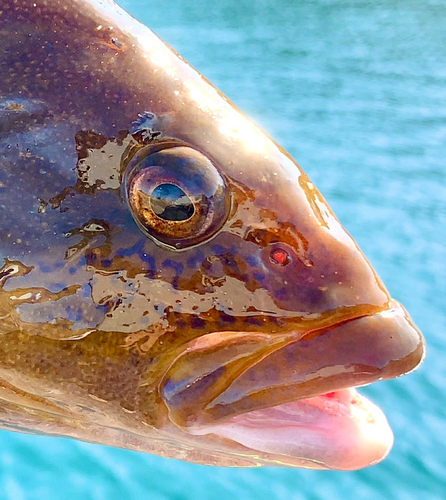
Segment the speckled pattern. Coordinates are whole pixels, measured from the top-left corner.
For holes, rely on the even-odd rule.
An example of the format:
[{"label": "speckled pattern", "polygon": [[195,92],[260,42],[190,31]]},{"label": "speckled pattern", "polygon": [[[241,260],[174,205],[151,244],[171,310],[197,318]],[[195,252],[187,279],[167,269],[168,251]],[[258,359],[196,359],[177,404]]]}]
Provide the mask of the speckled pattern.
[{"label": "speckled pattern", "polygon": [[[247,451],[217,439],[191,436],[184,430],[189,421],[207,421],[286,401],[399,375],[419,364],[424,347],[416,330],[400,334],[393,324],[371,324],[368,335],[347,326],[392,307],[388,293],[349,235],[345,232],[313,184],[289,156],[246,119],[206,81],[148,31],[109,2],[5,0],[0,7],[0,163],[1,318],[0,375],[4,381],[3,426],[65,435],[209,463],[244,465],[274,461],[274,457],[247,458]],[[133,204],[129,204],[126,180],[150,154],[187,147],[208,160],[193,176],[198,187],[211,168],[218,172],[225,201],[219,210],[209,209],[213,229],[194,240],[198,227],[168,226],[186,244],[173,248],[136,223]],[[229,388],[216,381],[238,379],[239,400],[206,417],[206,406]],[[342,362],[349,370],[349,375],[325,375],[327,367],[337,365],[348,344],[349,349]],[[296,369],[292,365],[327,351],[323,361]],[[275,356],[267,367],[248,371],[269,353]],[[310,351],[301,351],[301,337],[314,340]],[[320,373],[320,383],[307,383],[306,375]],[[249,383],[262,395],[251,398]],[[204,338],[197,354],[193,341]],[[280,381],[284,390],[269,390]]]}]

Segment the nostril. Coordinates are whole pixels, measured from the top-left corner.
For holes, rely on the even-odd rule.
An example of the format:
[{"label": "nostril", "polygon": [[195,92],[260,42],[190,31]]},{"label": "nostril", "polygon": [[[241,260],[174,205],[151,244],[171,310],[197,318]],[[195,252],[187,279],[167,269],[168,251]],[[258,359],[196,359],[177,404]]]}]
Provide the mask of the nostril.
[{"label": "nostril", "polygon": [[271,262],[277,265],[284,266],[285,266],[290,263],[290,258],[288,252],[281,248],[276,248],[271,252],[270,257]]}]

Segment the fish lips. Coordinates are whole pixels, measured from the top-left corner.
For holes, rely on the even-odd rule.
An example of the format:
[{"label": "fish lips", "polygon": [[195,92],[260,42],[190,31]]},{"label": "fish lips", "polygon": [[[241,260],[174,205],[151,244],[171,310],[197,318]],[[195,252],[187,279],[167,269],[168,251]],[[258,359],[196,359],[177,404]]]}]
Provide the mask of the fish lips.
[{"label": "fish lips", "polygon": [[412,371],[421,363],[425,355],[424,339],[404,308],[396,301],[390,301],[390,308],[374,314],[355,318],[304,334],[300,331],[283,334],[271,334],[247,332],[218,332],[205,335],[190,342],[170,366],[160,384],[160,392],[172,422],[184,430],[196,433],[201,428],[227,421],[236,416],[259,410],[371,383],[380,380],[391,379]]}]

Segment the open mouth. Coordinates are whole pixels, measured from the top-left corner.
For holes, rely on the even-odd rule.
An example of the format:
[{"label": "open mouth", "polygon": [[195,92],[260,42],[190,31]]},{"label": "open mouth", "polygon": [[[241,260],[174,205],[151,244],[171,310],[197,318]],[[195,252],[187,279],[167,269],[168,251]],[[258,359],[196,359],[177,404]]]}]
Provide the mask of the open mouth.
[{"label": "open mouth", "polygon": [[363,316],[320,330],[308,337],[280,343],[270,335],[261,334],[221,333],[188,347],[175,361],[166,374],[160,391],[168,410],[170,420],[189,434],[198,435],[212,434],[235,442],[266,457],[268,463],[303,467],[354,470],[379,462],[388,454],[393,442],[392,432],[382,411],[354,389],[379,380],[391,379],[412,371],[420,364],[424,356],[424,343],[421,335],[399,303],[393,302],[390,309],[368,316]]},{"label": "open mouth", "polygon": [[189,430],[194,435],[214,434],[234,441],[250,449],[272,455],[277,463],[312,468],[331,468],[339,470],[355,470],[377,463],[386,457],[393,445],[393,435],[385,416],[379,408],[357,392],[354,387],[295,401],[268,408],[253,411],[235,416],[219,424]]}]

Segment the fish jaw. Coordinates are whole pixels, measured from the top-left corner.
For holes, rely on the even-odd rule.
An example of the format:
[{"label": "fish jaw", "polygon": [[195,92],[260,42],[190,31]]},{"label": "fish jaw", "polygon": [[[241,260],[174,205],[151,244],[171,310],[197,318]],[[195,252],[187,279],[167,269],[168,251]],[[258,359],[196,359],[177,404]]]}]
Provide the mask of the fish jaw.
[{"label": "fish jaw", "polygon": [[236,442],[250,449],[269,454],[279,464],[315,469],[355,470],[379,463],[388,455],[393,444],[393,433],[382,410],[366,398],[358,393],[354,387],[332,392],[238,415],[222,423],[193,430],[192,434],[199,435],[213,434]]},{"label": "fish jaw", "polygon": [[[214,371],[209,370],[212,363],[204,361],[199,365],[197,356],[191,356],[191,365],[187,357],[204,346],[203,340],[197,345],[192,345],[175,361],[166,375],[161,391],[169,411],[169,419],[187,433],[203,437],[215,435],[249,448],[251,454],[266,454],[268,464],[280,463],[298,467],[355,470],[377,463],[386,457],[393,444],[392,432],[382,411],[356,391],[355,387],[381,380],[394,378],[414,370],[424,359],[424,339],[398,301],[393,301],[390,308],[374,315],[361,317],[307,334],[295,341],[282,339],[282,344],[267,348],[268,338],[254,339],[248,349],[244,343],[231,342],[219,345],[224,360],[219,366],[215,365],[217,357],[209,344],[201,351],[202,359],[209,355],[214,364]],[[172,382],[176,370],[183,374],[188,373],[187,380],[176,380],[176,393]],[[228,382],[224,388],[219,383],[224,373]],[[275,366],[277,377],[270,377]],[[289,366],[294,361],[294,370]]]}]

